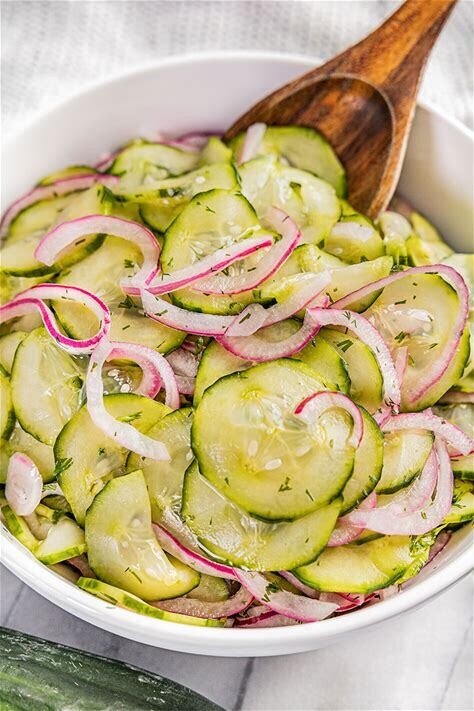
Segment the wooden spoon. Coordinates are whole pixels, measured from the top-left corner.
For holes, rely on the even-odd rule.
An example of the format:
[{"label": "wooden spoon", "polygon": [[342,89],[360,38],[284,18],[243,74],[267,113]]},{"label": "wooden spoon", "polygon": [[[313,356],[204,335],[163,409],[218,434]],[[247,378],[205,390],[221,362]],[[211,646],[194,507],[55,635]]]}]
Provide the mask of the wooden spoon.
[{"label": "wooden spoon", "polygon": [[349,200],[359,211],[374,218],[386,208],[396,188],[405,152],[416,103],[416,96],[424,67],[432,47],[457,0],[408,0],[376,30],[363,40],[319,67],[294,80],[263,99],[238,119],[226,133],[225,138],[230,139],[253,123],[262,122],[271,125],[301,125],[315,128],[323,134],[335,149],[347,172]]}]

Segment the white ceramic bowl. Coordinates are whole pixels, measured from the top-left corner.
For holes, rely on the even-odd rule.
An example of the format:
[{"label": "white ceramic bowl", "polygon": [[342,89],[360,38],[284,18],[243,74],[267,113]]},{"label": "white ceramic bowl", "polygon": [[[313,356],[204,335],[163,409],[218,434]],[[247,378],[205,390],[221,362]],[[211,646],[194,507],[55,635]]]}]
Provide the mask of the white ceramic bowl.
[{"label": "white ceramic bowl", "polygon": [[[93,162],[102,152],[112,149],[137,135],[148,135],[157,130],[178,134],[191,130],[224,128],[258,98],[316,64],[308,58],[276,54],[234,52],[173,58],[95,86],[39,116],[7,143],[4,149],[4,205],[23,193],[44,174],[68,164]],[[110,605],[77,588],[42,565],[4,529],[2,543],[2,559],[5,565],[34,590],[72,614],[113,633],[148,644],[184,652],[228,656],[260,656],[294,653],[318,648],[357,630],[376,624],[419,606],[448,588],[469,572],[472,563],[468,530],[458,532],[439,557],[437,569],[421,575],[402,593],[376,605],[337,618],[309,624],[279,628],[249,630],[193,627],[151,619]],[[473,186],[473,137],[465,128],[428,107],[418,107],[399,191],[431,218],[456,250],[469,252],[472,248]]]}]

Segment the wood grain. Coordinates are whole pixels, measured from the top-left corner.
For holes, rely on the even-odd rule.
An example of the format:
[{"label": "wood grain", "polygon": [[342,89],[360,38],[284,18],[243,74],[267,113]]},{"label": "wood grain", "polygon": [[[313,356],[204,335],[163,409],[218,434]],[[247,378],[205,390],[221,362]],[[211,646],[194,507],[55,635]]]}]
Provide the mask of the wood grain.
[{"label": "wood grain", "polygon": [[396,188],[414,114],[417,94],[423,70],[432,47],[457,0],[407,0],[401,7],[370,35],[323,65],[301,76],[266,97],[237,120],[225,135],[229,139],[255,122],[263,122],[269,125],[285,125],[292,124],[313,127],[322,133],[335,149],[346,169],[348,178],[349,200],[358,210],[374,218],[386,207]]}]

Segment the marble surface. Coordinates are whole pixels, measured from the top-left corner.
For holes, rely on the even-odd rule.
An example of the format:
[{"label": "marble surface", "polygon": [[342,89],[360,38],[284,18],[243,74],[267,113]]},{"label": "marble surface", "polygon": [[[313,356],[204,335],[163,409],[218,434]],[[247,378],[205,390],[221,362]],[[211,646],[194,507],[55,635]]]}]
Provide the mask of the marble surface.
[{"label": "marble surface", "polygon": [[[459,711],[473,707],[472,583],[467,579],[419,611],[321,650],[304,654],[264,659],[228,659],[186,655],[148,647],[119,638],[72,617],[33,592],[3,568],[0,574],[0,624],[9,627],[118,659],[170,677],[206,695],[228,709],[299,711],[303,709],[341,711],[402,709]],[[386,16],[398,3],[381,0],[299,2],[266,0],[240,1],[110,2],[24,2],[16,0],[2,3],[3,105],[3,132],[14,130],[36,109],[69,95],[90,82],[168,54],[215,49],[262,49],[304,53],[327,57],[366,33]],[[473,2],[460,1],[429,63],[421,95],[472,126],[472,46]]]}]

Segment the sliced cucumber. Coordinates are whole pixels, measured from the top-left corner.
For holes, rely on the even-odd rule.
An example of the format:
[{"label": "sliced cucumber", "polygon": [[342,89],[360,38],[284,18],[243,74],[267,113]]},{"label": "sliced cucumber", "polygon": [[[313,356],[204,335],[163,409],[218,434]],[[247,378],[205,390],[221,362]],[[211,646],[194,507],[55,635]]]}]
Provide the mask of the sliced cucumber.
[{"label": "sliced cucumber", "polygon": [[[89,236],[76,242],[76,248],[70,251],[54,265],[48,266],[36,260],[34,254],[35,249],[39,242],[43,233],[34,232],[25,238],[7,242],[1,252],[1,270],[7,274],[32,277],[55,273],[79,261],[99,247],[103,240],[103,236],[97,235]],[[116,210],[116,203],[113,195],[105,186],[96,185],[78,194],[64,207],[60,214],[60,221],[64,222],[90,214],[110,214]]]},{"label": "sliced cucumber", "polygon": [[[194,395],[194,406],[199,403],[205,390],[222,377],[248,368],[253,364],[230,353],[217,342],[212,341],[206,348],[201,358],[196,379]],[[312,367],[338,390],[344,393],[349,392],[350,382],[345,365],[343,361],[332,346],[321,338],[315,338],[301,351],[292,358],[301,361]],[[260,336],[271,342],[274,335],[276,340],[288,331],[288,336],[300,328],[299,322],[295,320],[289,320],[267,328],[260,332]]]},{"label": "sliced cucumber", "polygon": [[421,537],[393,536],[383,536],[359,545],[350,544],[325,549],[315,562],[294,571],[298,578],[315,589],[327,592],[370,593],[393,584],[409,571],[412,578],[427,561],[431,541]]},{"label": "sliced cucumber", "polygon": [[17,348],[27,335],[27,333],[23,331],[14,331],[0,337],[0,365],[8,375],[10,374],[12,369],[13,361]]},{"label": "sliced cucumber", "polygon": [[1,512],[5,524],[10,533],[21,543],[33,553],[38,548],[39,542],[31,531],[23,517],[18,516],[8,504],[3,503],[1,507]]},{"label": "sliced cucumber", "polygon": [[445,524],[460,524],[474,519],[474,482],[470,481],[462,481],[456,480],[454,486],[453,499],[451,509],[444,521]]},{"label": "sliced cucumber", "polygon": [[[325,290],[331,301],[335,302],[350,293],[377,280],[389,275],[393,265],[393,257],[383,256],[372,260],[350,265],[343,268],[335,269],[331,271],[331,282]],[[377,292],[374,293],[349,305],[349,309],[357,311],[364,311],[377,297]]]},{"label": "sliced cucumber", "polygon": [[382,256],[384,252],[383,240],[373,223],[367,218],[360,214],[344,215],[330,232],[322,245],[326,251],[352,264],[375,259]]},{"label": "sliced cucumber", "polygon": [[221,627],[225,625],[225,619],[212,619],[200,618],[167,611],[161,610],[148,604],[136,596],[101,581],[92,578],[80,577],[76,584],[82,589],[114,605],[117,605],[128,610],[154,618],[178,623],[198,626]]},{"label": "sliced cucumber", "polygon": [[37,184],[39,186],[43,186],[50,185],[60,180],[81,175],[89,175],[99,173],[96,169],[90,166],[84,165],[73,165],[62,169],[60,169],[49,174],[42,178]]},{"label": "sliced cucumber", "polygon": [[271,570],[287,570],[298,565],[314,560],[326,544],[335,525],[340,508],[340,499],[335,499],[331,504],[290,522],[268,523],[255,518],[217,491],[199,472],[198,466],[194,463],[187,469],[183,490],[183,516],[189,527],[196,535],[207,554],[229,564],[254,570],[266,571]]},{"label": "sliced cucumber", "polygon": [[300,229],[306,243],[317,244],[326,238],[340,216],[341,208],[334,188],[327,182],[306,171],[284,166],[277,162],[274,157],[269,156],[254,159],[244,164],[240,169],[242,192],[254,207],[259,217],[264,218],[269,208],[273,205],[280,207],[293,219]]},{"label": "sliced cucumber", "polygon": [[[78,523],[82,525],[88,508],[96,495],[110,479],[123,473],[127,451],[120,447],[94,425],[84,404],[80,410],[64,427],[57,438],[54,448],[59,483]],[[134,394],[112,394],[104,397],[104,403],[108,412],[116,418],[128,421],[141,432],[145,432],[170,410],[165,405],[145,397]]]},{"label": "sliced cucumber", "polygon": [[192,428],[192,445],[202,474],[223,493],[250,513],[271,520],[287,520],[302,516],[329,502],[339,494],[351,474],[354,461],[354,448],[347,444],[353,422],[344,411],[336,408],[330,410],[321,417],[315,425],[309,425],[293,411],[304,398],[315,392],[328,389],[326,382],[311,367],[287,358],[255,366],[245,371],[226,376],[206,390],[197,408]]},{"label": "sliced cucumber", "polygon": [[[162,271],[171,274],[177,270],[192,264],[218,249],[232,244],[248,237],[252,237],[259,233],[261,229],[256,213],[248,201],[241,195],[232,191],[220,190],[213,190],[204,194],[195,196],[166,232],[164,245],[161,257]],[[192,310],[213,313],[239,313],[246,304],[255,300],[252,291],[233,295],[205,295],[188,288],[173,292],[172,299],[181,306]],[[236,274],[239,270],[239,262],[228,268],[228,274]],[[248,257],[245,261],[248,269]]]},{"label": "sliced cucumber", "polygon": [[384,434],[384,443],[383,467],[381,476],[376,488],[378,494],[390,494],[407,485],[421,472],[432,449],[434,438],[433,434],[427,431],[406,430]]},{"label": "sliced cucumber", "polygon": [[45,200],[41,200],[22,210],[13,220],[10,225],[9,231],[6,239],[8,243],[13,243],[24,239],[27,237],[36,237],[41,236],[58,220],[61,213],[64,209],[75,197],[76,193],[70,194]]},{"label": "sliced cucumber", "polygon": [[218,188],[230,190],[238,188],[237,174],[233,166],[228,163],[217,163],[212,165],[204,166],[192,172],[176,178],[171,178],[146,184],[134,192],[125,194],[124,199],[138,203],[143,219],[156,230],[164,233],[176,217],[195,195]]},{"label": "sliced cucumber", "polygon": [[86,544],[83,530],[71,519],[66,516],[62,516],[57,522],[51,526],[45,539],[41,541],[35,552],[36,557],[42,562],[48,565],[54,564],[82,554],[86,551]]},{"label": "sliced cucumber", "polygon": [[427,219],[417,212],[411,212],[410,218],[413,228],[418,237],[424,241],[432,243],[438,242],[442,242],[442,237],[432,223],[430,223]]},{"label": "sliced cucumber", "polygon": [[216,163],[231,163],[233,159],[233,154],[231,149],[223,143],[223,141],[216,136],[211,136],[201,152],[199,160],[200,165],[208,165]]},{"label": "sliced cucumber", "polygon": [[61,429],[80,408],[82,397],[82,370],[76,361],[54,343],[45,329],[41,327],[30,333],[22,342],[18,348],[14,360],[11,377],[12,398],[16,416],[22,428],[36,439],[45,444],[52,445]]},{"label": "sliced cucumber", "polygon": [[376,359],[370,348],[353,336],[333,329],[323,328],[318,335],[332,345],[343,359],[347,369],[350,381],[350,395],[353,400],[361,405],[372,414],[381,407],[383,396],[383,379]]},{"label": "sliced cucumber", "polygon": [[343,500],[341,510],[341,515],[346,513],[356,506],[373,491],[380,479],[384,457],[384,438],[375,420],[361,407],[364,429],[363,438],[355,453],[353,473],[344,487],[342,494]]},{"label": "sliced cucumber", "polygon": [[[258,155],[276,155],[286,164],[311,172],[330,183],[336,190],[339,197],[345,196],[347,188],[345,170],[329,143],[317,132],[313,129],[301,126],[269,126],[266,130],[258,149]],[[230,143],[236,157],[240,154],[246,134],[241,133],[234,139]]]},{"label": "sliced cucumber", "polygon": [[408,347],[408,362],[403,381],[402,392],[402,408],[410,411],[423,409],[434,404],[462,374],[465,363],[469,355],[469,332],[465,330],[455,357],[442,377],[416,402],[408,401],[412,393],[417,390],[420,382],[425,379],[445,348],[453,337],[452,326],[459,307],[459,299],[454,289],[438,274],[416,274],[400,279],[388,285],[364,314],[371,320],[378,329],[392,352],[401,347]]},{"label": "sliced cucumber", "polygon": [[11,388],[9,379],[7,376],[0,372],[0,439],[8,439],[12,431],[15,424],[15,413],[13,408]]},{"label": "sliced cucumber", "polygon": [[124,148],[116,157],[110,169],[110,173],[121,176],[121,189],[131,190],[157,180],[162,180],[171,176],[177,176],[195,169],[198,162],[198,155],[192,152],[182,150],[178,148],[164,144],[139,141]]},{"label": "sliced cucumber", "polygon": [[153,600],[177,597],[186,593],[197,586],[200,578],[199,574],[179,561],[168,559],[157,541],[152,529],[150,502],[144,477],[141,471],[137,470],[108,482],[92,503],[86,514],[85,523],[85,537],[87,545],[89,564],[100,579],[139,596],[145,600]]},{"label": "sliced cucumber", "polygon": [[0,482],[5,482],[9,457],[16,452],[21,452],[27,455],[36,464],[44,482],[48,482],[54,479],[55,462],[52,447],[39,441],[23,430],[17,422],[12,433],[8,440],[1,443],[0,467]]},{"label": "sliced cucumber", "polygon": [[191,447],[191,429],[193,414],[193,408],[181,408],[165,416],[147,432],[148,436],[164,443],[169,451],[171,458],[171,462],[157,461],[145,458],[131,452],[127,460],[127,471],[141,469],[145,478],[151,505],[152,521],[165,525],[169,521],[174,522],[178,518],[181,507],[183,479],[186,470],[193,458]]},{"label": "sliced cucumber", "polygon": [[[110,337],[114,340],[138,343],[165,353],[179,346],[184,339],[185,334],[160,324],[145,317],[139,307],[139,301],[125,296],[119,285],[121,280],[130,275],[142,261],[140,251],[131,243],[116,237],[109,237],[96,252],[72,267],[60,276],[58,283],[79,286],[92,292],[104,300],[111,312],[111,328]],[[87,338],[96,333],[99,325],[96,316],[88,309],[80,304],[64,300],[57,300],[52,302],[56,313],[65,330],[74,338]]]},{"label": "sliced cucumber", "polygon": [[460,478],[464,480],[474,481],[474,454],[470,454],[470,455],[458,457],[451,459],[451,462],[454,476]]},{"label": "sliced cucumber", "polygon": [[419,266],[439,263],[453,253],[450,247],[442,241],[436,242],[426,242],[416,235],[413,235],[407,240],[406,245],[409,264],[413,266]]},{"label": "sliced cucumber", "polygon": [[199,585],[188,593],[185,597],[207,602],[219,602],[227,600],[229,597],[229,587],[224,579],[204,574],[201,574]]},{"label": "sliced cucumber", "polygon": [[378,224],[382,232],[385,250],[386,254],[391,256],[396,265],[406,265],[408,262],[407,240],[412,236],[413,232],[412,228],[408,220],[402,215],[393,211],[386,211],[380,216]]}]

